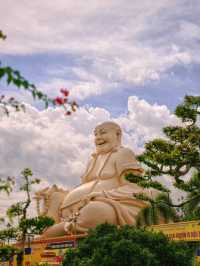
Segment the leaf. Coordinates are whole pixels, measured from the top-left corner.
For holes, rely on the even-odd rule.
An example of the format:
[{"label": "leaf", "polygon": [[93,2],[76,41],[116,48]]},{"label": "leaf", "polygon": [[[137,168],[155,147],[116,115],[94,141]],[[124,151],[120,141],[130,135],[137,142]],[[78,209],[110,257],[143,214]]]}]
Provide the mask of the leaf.
[{"label": "leaf", "polygon": [[0,80],[6,73],[6,72],[4,68],[0,68]]}]

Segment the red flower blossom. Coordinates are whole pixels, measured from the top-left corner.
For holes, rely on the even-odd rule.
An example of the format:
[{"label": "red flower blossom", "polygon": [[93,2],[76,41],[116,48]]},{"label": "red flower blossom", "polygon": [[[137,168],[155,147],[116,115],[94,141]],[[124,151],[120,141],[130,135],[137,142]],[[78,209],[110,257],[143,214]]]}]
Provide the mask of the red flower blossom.
[{"label": "red flower blossom", "polygon": [[69,94],[69,91],[66,89],[61,89],[60,91],[66,98]]},{"label": "red flower blossom", "polygon": [[54,100],[54,104],[59,105],[63,105],[65,103],[64,99],[60,97],[56,97]]},{"label": "red flower blossom", "polygon": [[67,103],[68,99],[67,98],[63,98],[63,102],[66,103]]},{"label": "red flower blossom", "polygon": [[69,115],[71,115],[71,111],[68,111],[64,114],[68,116]]}]

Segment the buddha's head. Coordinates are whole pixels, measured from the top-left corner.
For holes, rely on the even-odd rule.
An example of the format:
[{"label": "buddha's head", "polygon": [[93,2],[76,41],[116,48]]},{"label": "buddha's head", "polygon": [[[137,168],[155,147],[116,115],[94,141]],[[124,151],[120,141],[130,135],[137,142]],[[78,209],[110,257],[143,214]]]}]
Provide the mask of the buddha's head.
[{"label": "buddha's head", "polygon": [[96,127],[94,131],[95,140],[96,150],[97,153],[106,153],[110,151],[114,148],[119,147],[121,144],[121,139],[122,133],[121,129],[119,125],[113,122],[104,122]]}]

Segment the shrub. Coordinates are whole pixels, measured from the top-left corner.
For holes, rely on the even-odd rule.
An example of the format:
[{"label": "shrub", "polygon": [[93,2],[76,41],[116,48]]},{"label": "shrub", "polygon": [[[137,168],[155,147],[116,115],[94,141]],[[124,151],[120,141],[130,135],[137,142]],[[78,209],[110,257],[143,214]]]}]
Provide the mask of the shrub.
[{"label": "shrub", "polygon": [[193,258],[193,249],[183,242],[179,243],[171,241],[164,235],[161,233],[157,233],[129,226],[126,226],[119,228],[113,225],[104,224],[99,226],[95,229],[90,231],[88,236],[85,239],[81,240],[77,248],[68,250],[65,255],[63,265],[78,266],[145,266],[170,266],[174,265],[179,266],[191,266]]}]

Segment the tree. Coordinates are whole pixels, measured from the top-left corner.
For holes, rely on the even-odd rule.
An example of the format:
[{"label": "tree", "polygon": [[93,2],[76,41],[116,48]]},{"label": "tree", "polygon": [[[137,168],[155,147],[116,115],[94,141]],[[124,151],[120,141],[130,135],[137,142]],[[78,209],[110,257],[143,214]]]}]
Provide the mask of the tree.
[{"label": "tree", "polygon": [[19,250],[18,249],[14,247],[9,245],[4,245],[6,246],[2,246],[0,249],[0,262],[4,262],[9,260],[11,258],[16,254],[17,254]]},{"label": "tree", "polygon": [[21,249],[16,251],[20,254],[21,259],[21,263],[23,263],[24,250],[25,244],[30,235],[35,235],[42,234],[43,230],[54,224],[54,220],[52,218],[44,216],[32,217],[28,217],[28,209],[31,203],[31,191],[32,185],[37,184],[41,181],[36,178],[32,178],[32,172],[28,167],[21,172],[21,179],[23,181],[20,187],[20,190],[25,192],[25,200],[12,205],[7,211],[7,215],[11,223],[7,224],[5,229],[0,230],[0,240],[8,244],[7,246],[3,246],[0,250],[0,254],[2,254],[2,257],[5,261],[9,252],[13,251],[12,246],[9,245],[11,238],[21,242]]},{"label": "tree", "polygon": [[141,211],[138,218],[137,219],[137,225],[138,227],[145,226],[162,223],[170,223],[168,222],[177,220],[177,215],[175,210],[171,207],[172,203],[171,199],[170,199],[168,194],[164,193],[160,193],[154,200],[150,198],[146,198],[142,195],[141,199],[148,201],[150,204],[149,206],[141,210]]},{"label": "tree", "polygon": [[10,244],[10,240],[15,239],[17,236],[17,229],[13,227],[8,223],[6,226],[6,229],[2,229],[0,232],[0,241],[4,243],[9,245]]},{"label": "tree", "polygon": [[[189,194],[187,198],[179,204],[165,203],[173,207],[179,207],[192,217],[192,213],[196,216],[194,207],[199,207],[200,199],[200,128],[199,124],[200,112],[200,96],[185,96],[183,104],[178,105],[175,111],[175,115],[180,119],[180,125],[176,126],[167,126],[162,129],[166,137],[167,138],[161,139],[162,138],[155,139],[145,144],[145,152],[138,157],[138,159],[147,166],[148,170],[146,172],[146,182],[153,183],[152,179],[157,176],[167,175],[174,178],[174,186]],[[190,181],[184,181],[184,175],[190,175]],[[140,182],[137,179],[136,182]],[[200,213],[199,209],[197,213]]]},{"label": "tree", "polygon": [[186,198],[187,202],[183,207],[182,209],[183,211],[183,219],[186,220],[196,220],[200,219],[200,199],[199,195],[200,187],[200,173],[195,172],[192,176],[190,180],[188,181],[187,185],[190,189],[190,191],[188,193]]},{"label": "tree", "polygon": [[132,266],[130,265],[139,266],[143,265],[154,266],[170,266],[174,265],[179,266],[188,266],[192,265],[193,249],[185,243],[176,243],[167,239],[168,238],[161,233],[156,233],[142,229],[137,229],[130,226],[126,226],[119,228],[113,225],[105,224],[99,226],[95,229],[89,232],[89,235],[81,241],[78,247],[67,251],[64,260],[63,265],[78,266],[93,266],[97,265],[106,266]]},{"label": "tree", "polygon": [[5,191],[8,195],[12,190],[13,186],[15,183],[15,182],[14,178],[8,177],[6,178],[0,178],[0,192],[3,191]]},{"label": "tree", "polygon": [[200,112],[200,97],[190,96],[185,96],[184,103],[176,107],[175,113],[181,120],[183,124],[182,126],[168,126],[163,128],[163,131],[168,139],[156,139],[150,142],[145,145],[145,152],[137,158],[141,161],[146,164],[150,169],[148,173],[151,177],[156,176],[163,174],[172,176],[175,180],[176,187],[183,189],[189,189],[184,186],[184,181],[180,178],[187,174],[192,168],[199,172],[200,170],[200,129],[198,123]]},{"label": "tree", "polygon": [[155,197],[157,198],[154,199],[142,193],[138,194],[137,193],[132,196],[134,196],[139,199],[145,201],[149,203],[147,207],[142,209],[139,214],[137,218],[136,223],[138,227],[148,226],[153,224],[166,223],[177,220],[177,215],[175,210],[172,206],[172,201],[170,198],[170,191],[157,181],[154,181],[150,178],[149,178],[148,174],[141,176],[135,175],[132,173],[128,173],[125,177],[127,180],[133,183],[137,183],[140,186],[146,188],[153,188],[161,192]]}]

